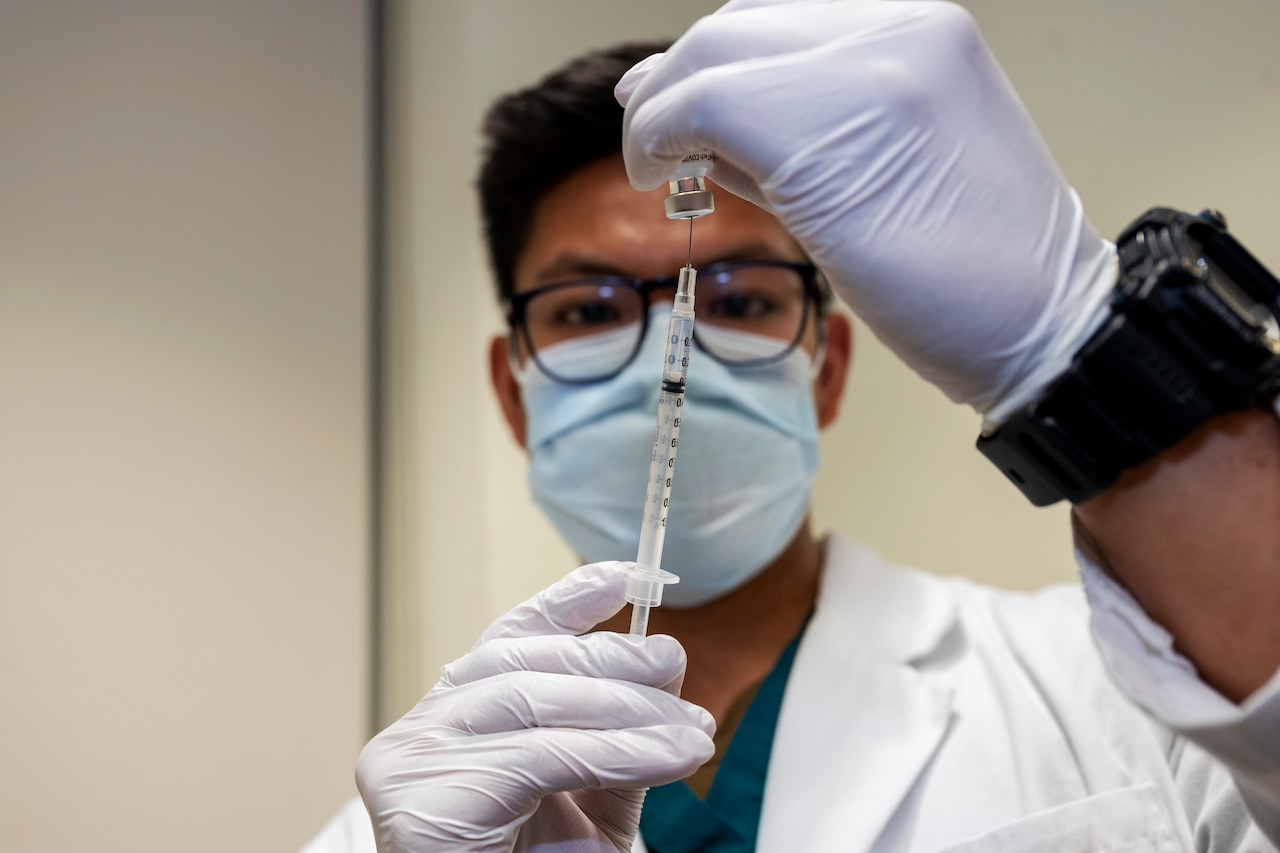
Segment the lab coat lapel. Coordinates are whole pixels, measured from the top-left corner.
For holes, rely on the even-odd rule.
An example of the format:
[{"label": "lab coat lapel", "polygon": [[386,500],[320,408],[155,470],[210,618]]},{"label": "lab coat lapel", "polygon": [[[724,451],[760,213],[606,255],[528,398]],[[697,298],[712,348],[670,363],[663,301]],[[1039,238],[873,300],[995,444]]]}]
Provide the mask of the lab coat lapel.
[{"label": "lab coat lapel", "polygon": [[779,717],[766,785],[757,849],[761,851],[869,851],[943,739],[950,715],[951,691],[918,672],[909,664],[935,649],[955,622],[954,603],[942,584],[888,564],[873,552],[833,536],[829,541],[821,591],[814,616],[799,647]]}]

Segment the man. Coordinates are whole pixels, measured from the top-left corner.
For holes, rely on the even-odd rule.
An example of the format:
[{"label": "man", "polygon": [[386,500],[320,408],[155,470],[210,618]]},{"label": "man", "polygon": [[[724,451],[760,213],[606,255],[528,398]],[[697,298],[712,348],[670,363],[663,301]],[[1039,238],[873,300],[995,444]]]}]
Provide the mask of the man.
[{"label": "man", "polygon": [[[585,567],[496,622],[414,710],[367,746],[356,772],[380,850],[629,849],[638,831],[650,849],[1270,850],[1280,828],[1280,744],[1274,609],[1280,436],[1273,413],[1256,407],[1210,419],[1188,438],[1076,507],[1084,571],[1101,658],[1088,640],[1086,604],[1076,590],[1017,596],[906,571],[845,540],[814,541],[804,520],[817,431],[837,416],[852,345],[847,320],[827,312],[819,265],[874,331],[925,377],[1002,425],[1041,395],[1109,316],[1116,250],[1093,232],[967,17],[937,3],[733,3],[651,61],[652,45],[588,57],[493,109],[481,186],[491,255],[512,328],[489,351],[494,388],[516,439],[529,450],[534,497],[585,560],[625,557],[636,533],[669,282],[687,252],[687,231],[660,213],[660,185],[683,154],[709,148],[721,158],[712,177],[761,208],[722,192],[694,238],[701,352],[690,388],[665,565],[683,575],[643,639],[624,637],[623,577],[605,562]],[[327,832],[360,840],[318,849],[369,849],[373,838],[358,805]],[[610,101],[617,78],[626,118]]]}]

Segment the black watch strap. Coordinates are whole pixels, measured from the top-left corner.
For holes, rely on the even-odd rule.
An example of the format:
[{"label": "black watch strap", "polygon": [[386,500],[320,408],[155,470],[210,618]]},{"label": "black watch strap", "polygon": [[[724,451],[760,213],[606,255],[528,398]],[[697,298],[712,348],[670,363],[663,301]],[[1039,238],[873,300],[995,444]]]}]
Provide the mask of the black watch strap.
[{"label": "black watch strap", "polygon": [[1221,298],[1226,278],[1237,303],[1247,296],[1268,317],[1280,316],[1280,283],[1227,233],[1222,215],[1208,210],[1198,216],[1158,207],[1141,216],[1117,241],[1122,270],[1112,300],[1112,314],[1075,355],[1070,367],[1033,402],[978,439],[977,446],[1039,507],[1061,500],[1081,502],[1113,484],[1124,470],[1144,463],[1183,438],[1216,413],[1237,409],[1280,391],[1280,354],[1261,342],[1257,329]]},{"label": "black watch strap", "polygon": [[1011,479],[1036,506],[1046,506],[1064,498],[1074,503],[1087,499],[1113,483],[1124,469],[1143,463],[1177,441],[1215,413],[1213,400],[1201,390],[1194,376],[1170,354],[1167,348],[1124,316],[1112,316],[1074,358],[1071,369],[1049,387],[1039,401],[1014,414],[995,433],[979,437],[977,447]]}]

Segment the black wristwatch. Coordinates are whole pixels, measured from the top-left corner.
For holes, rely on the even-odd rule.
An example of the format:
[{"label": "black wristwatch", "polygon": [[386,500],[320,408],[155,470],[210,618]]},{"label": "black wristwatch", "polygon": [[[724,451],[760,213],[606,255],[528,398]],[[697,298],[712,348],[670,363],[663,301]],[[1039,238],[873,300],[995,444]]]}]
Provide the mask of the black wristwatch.
[{"label": "black wristwatch", "polygon": [[1280,393],[1280,282],[1228,233],[1223,215],[1209,209],[1197,215],[1155,207],[1129,226],[1116,241],[1121,267],[1108,318],[1075,355],[1070,367],[1036,400],[978,439],[977,448],[1001,469],[1037,507],[1065,499],[1079,503],[1111,485],[1122,472],[1154,457],[1215,415],[1269,400]]}]

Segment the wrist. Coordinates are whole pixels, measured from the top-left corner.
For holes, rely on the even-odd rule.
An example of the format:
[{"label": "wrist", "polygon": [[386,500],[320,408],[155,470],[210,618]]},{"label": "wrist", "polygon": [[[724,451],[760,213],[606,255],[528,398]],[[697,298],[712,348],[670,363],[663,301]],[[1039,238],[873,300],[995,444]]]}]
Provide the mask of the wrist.
[{"label": "wrist", "polygon": [[1274,396],[1280,388],[1280,282],[1228,234],[1222,216],[1208,210],[1197,216],[1159,208],[1147,211],[1117,241],[1121,271],[1103,319],[1071,359],[1068,368],[1029,402],[1013,409],[1001,422],[989,421],[977,445],[1036,505],[1047,505],[1063,498],[1079,503],[1109,486],[1125,471],[1141,466],[1218,414],[1235,411]]},{"label": "wrist", "polygon": [[1274,603],[1280,595],[1280,577],[1275,570],[1280,548],[1280,494],[1274,487],[1280,475],[1280,423],[1269,407],[1251,407],[1243,411],[1216,416],[1155,459],[1126,473],[1104,492],[1074,508],[1073,516],[1091,540],[1097,563],[1140,605],[1143,612],[1172,637],[1172,648],[1193,663],[1200,678],[1233,702],[1240,702],[1270,678],[1280,666],[1280,623],[1274,617]]},{"label": "wrist", "polygon": [[[993,401],[983,414],[985,432],[1000,425],[1010,416],[1040,397],[1051,383],[1069,369],[1075,356],[1111,314],[1110,299],[1119,275],[1119,261],[1115,244],[1103,240],[1103,249],[1095,254],[1085,270],[1077,272],[1076,277],[1084,280],[1084,285],[1066,289],[1073,294],[1068,305],[1055,312],[1046,312],[1041,325],[1053,325],[1057,327],[1035,362],[1020,379]],[[1033,331],[1030,336],[1039,337],[1039,331]]]}]

